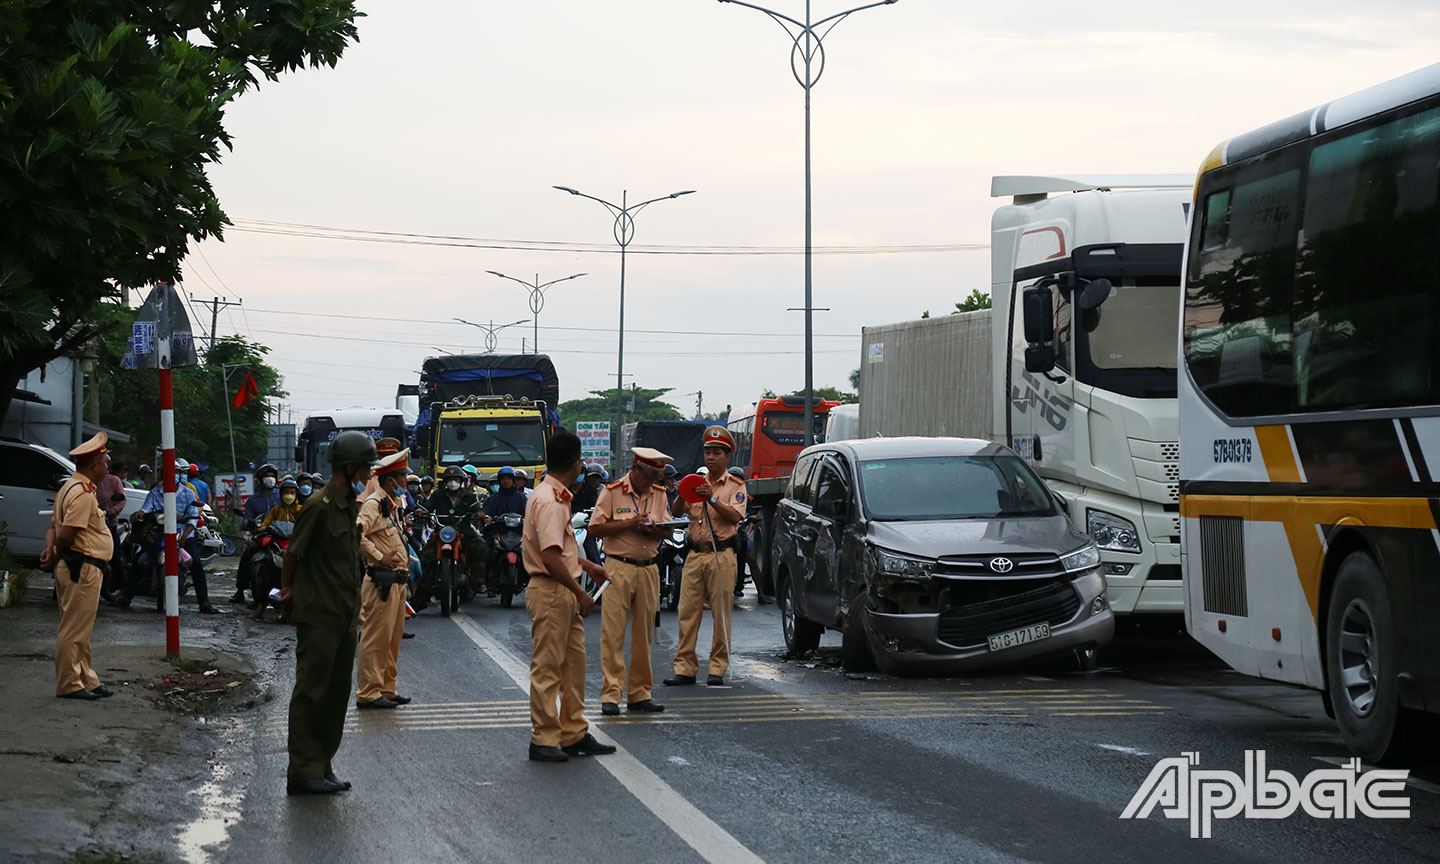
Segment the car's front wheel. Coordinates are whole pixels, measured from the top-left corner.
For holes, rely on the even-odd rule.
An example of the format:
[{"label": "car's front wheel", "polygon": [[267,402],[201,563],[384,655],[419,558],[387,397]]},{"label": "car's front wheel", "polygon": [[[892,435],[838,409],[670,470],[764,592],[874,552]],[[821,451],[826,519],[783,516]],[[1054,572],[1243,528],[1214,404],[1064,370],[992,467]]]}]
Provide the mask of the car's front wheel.
[{"label": "car's front wheel", "polygon": [[782,573],[778,598],[781,608],[782,628],[788,652],[793,656],[801,655],[815,650],[818,646],[823,630],[822,626],[803,617],[798,611],[796,587],[788,573]]},{"label": "car's front wheel", "polygon": [[848,672],[869,672],[876,668],[875,660],[864,624],[865,605],[864,600],[860,599],[852,603],[842,633],[841,657],[843,669]]}]

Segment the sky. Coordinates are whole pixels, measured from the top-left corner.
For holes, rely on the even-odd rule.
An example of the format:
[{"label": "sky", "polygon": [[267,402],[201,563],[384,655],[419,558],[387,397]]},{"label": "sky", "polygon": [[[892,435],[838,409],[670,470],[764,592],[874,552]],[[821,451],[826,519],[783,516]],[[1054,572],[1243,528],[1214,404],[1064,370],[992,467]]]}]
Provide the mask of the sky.
[{"label": "sky", "polygon": [[[535,348],[527,290],[486,271],[543,282],[585,272],[546,291],[538,346],[556,362],[563,401],[615,386],[620,269],[611,216],[598,204],[551,188],[561,184],[616,203],[626,191],[631,202],[693,189],[695,194],[656,203],[637,215],[625,275],[625,385],[673,388],[669,401],[691,414],[701,393],[706,414],[804,385],[803,294],[804,93],[789,70],[790,39],[774,21],[749,8],[707,0],[411,0],[361,3],[360,38],[335,67],[293,72],[240,98],[227,112],[234,148],[209,174],[235,228],[194,248],[181,273],[195,299],[244,299],[220,313],[218,331],[263,341],[286,380],[285,421],[339,406],[393,406],[396,384],[415,383],[424,356],[484,350],[484,333],[450,319],[514,325],[497,334],[501,353]],[[850,16],[825,38],[826,68],[811,94],[814,245],[860,252],[814,255],[815,386],[841,386],[860,364],[860,328],[942,313],[989,279],[990,178],[1002,174],[1192,173],[1218,141],[1440,60],[1440,9],[1433,2],[1305,0],[1187,4],[1127,2],[984,4],[946,0],[903,0]],[[325,226],[353,239],[285,235],[253,230],[263,223]],[[351,231],[395,241],[403,234],[460,238],[464,246],[359,241]],[[649,254],[663,248],[756,247],[776,254]],[[803,19],[804,0],[767,0],[776,11]],[[858,3],[813,0],[816,20]]]}]

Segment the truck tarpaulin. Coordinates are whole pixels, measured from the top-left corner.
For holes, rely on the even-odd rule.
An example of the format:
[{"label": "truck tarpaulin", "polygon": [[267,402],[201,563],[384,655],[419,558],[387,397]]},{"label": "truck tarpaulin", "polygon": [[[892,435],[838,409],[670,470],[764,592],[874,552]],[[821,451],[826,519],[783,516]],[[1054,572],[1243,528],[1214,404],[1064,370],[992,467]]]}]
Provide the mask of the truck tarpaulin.
[{"label": "truck tarpaulin", "polygon": [[430,404],[473,395],[506,395],[545,402],[553,420],[558,421],[559,383],[553,363],[547,355],[528,354],[522,355],[470,354],[466,355],[449,355],[427,358],[423,363],[420,384],[420,415],[416,426],[428,424]]},{"label": "truck tarpaulin", "polygon": [[703,458],[702,435],[708,423],[694,421],[638,421],[623,425],[621,435],[621,449],[619,455],[620,473],[628,471],[633,462],[632,448],[637,446],[650,447],[673,457],[676,470],[683,476],[692,473],[704,464]]}]

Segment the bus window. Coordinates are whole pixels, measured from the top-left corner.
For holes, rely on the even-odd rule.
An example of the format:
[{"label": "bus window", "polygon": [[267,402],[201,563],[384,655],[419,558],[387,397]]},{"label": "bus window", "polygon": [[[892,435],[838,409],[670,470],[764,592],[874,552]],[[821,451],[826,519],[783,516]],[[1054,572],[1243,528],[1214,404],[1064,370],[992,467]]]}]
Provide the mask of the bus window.
[{"label": "bus window", "polygon": [[1436,372],[1436,319],[1440,285],[1440,257],[1430,253],[1440,233],[1437,187],[1440,183],[1440,109],[1433,109],[1316,144],[1310,159],[1302,237],[1296,266],[1295,327],[1297,398],[1300,410],[1339,410],[1416,403],[1435,404],[1440,398]]},{"label": "bus window", "polygon": [[1201,179],[1203,224],[1199,248],[1193,249],[1185,318],[1185,352],[1190,371],[1201,391],[1224,413],[1235,418],[1291,412],[1295,403],[1291,335],[1291,306],[1301,178],[1299,153],[1284,150],[1211,172]]}]

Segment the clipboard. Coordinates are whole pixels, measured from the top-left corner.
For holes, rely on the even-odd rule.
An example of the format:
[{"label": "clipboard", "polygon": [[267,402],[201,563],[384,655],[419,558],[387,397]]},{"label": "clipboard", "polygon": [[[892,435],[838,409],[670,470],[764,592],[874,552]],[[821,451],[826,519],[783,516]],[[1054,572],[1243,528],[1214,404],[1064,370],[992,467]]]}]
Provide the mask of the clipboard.
[{"label": "clipboard", "polygon": [[681,518],[658,522],[651,523],[652,527],[661,528],[668,528],[672,529],[676,528],[687,527],[691,524],[689,518]]}]

